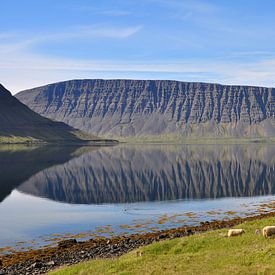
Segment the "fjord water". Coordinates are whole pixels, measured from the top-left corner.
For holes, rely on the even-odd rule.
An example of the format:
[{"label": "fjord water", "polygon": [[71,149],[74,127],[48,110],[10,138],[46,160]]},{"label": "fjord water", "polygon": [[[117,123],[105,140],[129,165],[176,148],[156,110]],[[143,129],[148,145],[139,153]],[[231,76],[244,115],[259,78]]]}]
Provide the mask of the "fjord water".
[{"label": "fjord water", "polygon": [[259,209],[259,205],[274,200],[275,188],[275,145],[263,144],[241,145],[122,145],[110,147],[86,147],[78,148],[70,146],[64,147],[0,147],[0,247],[11,245],[23,246],[32,245],[42,245],[55,241],[54,236],[70,237],[74,234],[87,232],[81,236],[86,239],[96,235],[109,235],[123,233],[141,232],[199,223],[206,220],[230,218],[233,213],[240,216],[251,215]]}]

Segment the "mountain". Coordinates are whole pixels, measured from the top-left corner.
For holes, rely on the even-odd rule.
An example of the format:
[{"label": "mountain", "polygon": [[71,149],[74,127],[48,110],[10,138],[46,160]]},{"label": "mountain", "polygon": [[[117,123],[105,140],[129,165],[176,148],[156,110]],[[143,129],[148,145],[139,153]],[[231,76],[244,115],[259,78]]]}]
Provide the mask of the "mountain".
[{"label": "mountain", "polygon": [[120,146],[100,148],[86,153],[63,164],[50,167],[39,172],[31,177],[18,187],[19,191],[36,196],[48,198],[52,200],[78,204],[107,203],[128,203],[144,201],[158,201],[184,199],[197,199],[231,197],[248,197],[275,194],[274,180],[275,176],[275,145],[257,145],[253,144],[244,146],[236,145],[228,146],[224,145],[218,146],[140,146]]},{"label": "mountain", "polygon": [[23,104],[17,99],[11,95],[11,93],[0,84],[0,143],[14,143],[37,142],[81,142],[94,139],[91,136],[73,128],[61,122],[56,122],[41,116],[33,111]]},{"label": "mountain", "polygon": [[16,95],[19,100],[36,112],[46,117],[66,123],[74,127],[93,134],[116,137],[139,136],[152,136],[159,135],[163,136],[198,137],[275,137],[275,88],[244,86],[229,86],[217,84],[196,83],[162,80],[97,80],[71,80],[23,91]]}]

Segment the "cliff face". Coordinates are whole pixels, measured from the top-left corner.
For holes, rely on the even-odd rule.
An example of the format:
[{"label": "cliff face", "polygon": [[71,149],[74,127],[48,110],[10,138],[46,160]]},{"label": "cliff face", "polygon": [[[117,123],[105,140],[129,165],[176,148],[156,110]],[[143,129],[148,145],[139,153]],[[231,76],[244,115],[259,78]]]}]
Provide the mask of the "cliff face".
[{"label": "cliff face", "polygon": [[50,142],[63,141],[78,142],[88,136],[66,124],[61,122],[55,122],[47,118],[41,116],[23,104],[16,98],[11,95],[12,94],[0,84],[0,142],[9,143],[15,142],[36,141]]},{"label": "cliff face", "polygon": [[94,134],[112,136],[140,136],[173,134],[187,136],[234,136],[238,137],[245,136],[275,136],[275,89],[271,88],[240,86],[227,86],[216,84],[177,82],[179,81],[145,80],[72,80],[23,91],[16,95],[17,98],[36,112],[44,116],[67,123],[72,126]]},{"label": "cliff face", "polygon": [[145,201],[155,201],[185,199],[196,199],[230,197],[237,197],[267,195],[275,194],[274,180],[275,176],[275,146],[262,146],[253,145],[249,146],[176,146],[154,147],[138,146],[101,148],[92,152],[87,153],[64,164],[46,169],[34,175],[19,187],[20,191],[37,196],[44,197],[57,201],[80,204],[103,203],[119,203]]}]

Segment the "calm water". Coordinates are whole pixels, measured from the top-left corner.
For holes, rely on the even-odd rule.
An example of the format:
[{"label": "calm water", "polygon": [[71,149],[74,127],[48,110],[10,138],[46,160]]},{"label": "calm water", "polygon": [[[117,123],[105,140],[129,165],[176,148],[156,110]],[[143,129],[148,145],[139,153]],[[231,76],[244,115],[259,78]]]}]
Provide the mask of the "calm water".
[{"label": "calm water", "polygon": [[259,210],[261,204],[274,201],[275,187],[275,145],[234,145],[208,146],[198,145],[192,146],[156,145],[128,146],[86,148],[64,147],[0,147],[0,247],[15,246],[19,249],[28,246],[38,246],[52,243],[63,237],[78,237],[84,239],[101,235],[108,236],[115,234],[141,232],[198,223],[205,220],[231,218],[236,215],[245,216],[253,214]]}]

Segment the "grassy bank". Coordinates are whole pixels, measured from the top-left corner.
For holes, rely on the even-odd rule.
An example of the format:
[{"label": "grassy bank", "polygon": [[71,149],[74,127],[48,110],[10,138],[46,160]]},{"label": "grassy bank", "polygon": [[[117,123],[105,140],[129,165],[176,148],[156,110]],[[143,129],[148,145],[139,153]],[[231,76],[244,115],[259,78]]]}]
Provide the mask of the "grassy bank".
[{"label": "grassy bank", "polygon": [[76,145],[114,145],[119,143],[117,140],[107,139],[96,138],[94,137],[89,140],[84,138],[79,140],[75,139],[58,139],[53,136],[53,138],[48,140],[38,139],[32,137],[14,136],[1,136],[0,134],[0,145],[39,145],[48,144],[57,145],[55,144],[62,145],[71,145],[69,144]]},{"label": "grassy bank", "polygon": [[0,144],[33,144],[42,143],[42,141],[35,139],[31,137],[11,136],[0,136]]},{"label": "grassy bank", "polygon": [[275,239],[266,239],[261,235],[256,235],[254,230],[265,227],[263,226],[275,224],[275,217],[243,223],[234,228],[243,228],[247,232],[242,236],[231,238],[225,237],[227,229],[217,230],[182,238],[175,239],[152,244],[131,252],[119,258],[94,260],[66,268],[60,269],[50,273],[51,275],[94,274],[107,274],[111,273],[118,274],[275,274]]}]

